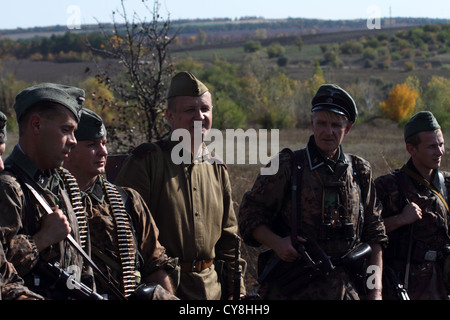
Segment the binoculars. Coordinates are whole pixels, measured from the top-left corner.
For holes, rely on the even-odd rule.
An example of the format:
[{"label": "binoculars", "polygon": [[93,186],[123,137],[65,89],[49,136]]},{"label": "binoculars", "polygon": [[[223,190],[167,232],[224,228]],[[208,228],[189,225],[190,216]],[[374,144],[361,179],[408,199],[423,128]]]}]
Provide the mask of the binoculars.
[{"label": "binoculars", "polygon": [[344,221],[338,225],[334,225],[331,221],[326,221],[321,224],[319,230],[319,240],[323,241],[330,240],[345,240],[349,241],[354,240],[354,228],[353,223]]}]

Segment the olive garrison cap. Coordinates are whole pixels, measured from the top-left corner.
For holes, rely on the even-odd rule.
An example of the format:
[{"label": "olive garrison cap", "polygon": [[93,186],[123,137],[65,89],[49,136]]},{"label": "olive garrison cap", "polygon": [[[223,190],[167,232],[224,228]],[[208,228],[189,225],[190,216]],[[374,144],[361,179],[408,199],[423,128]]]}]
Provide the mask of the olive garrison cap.
[{"label": "olive garrison cap", "polygon": [[320,87],[315,95],[312,100],[312,107],[311,111],[322,110],[326,110],[330,111],[346,116],[348,120],[354,123],[356,119],[358,114],[355,102],[349,94],[344,90],[338,86],[334,84],[325,84],[320,86]]},{"label": "olive garrison cap", "polygon": [[5,114],[1,112],[0,113],[0,144],[2,144],[6,142],[7,141],[7,137],[6,126],[7,118]]},{"label": "olive garrison cap", "polygon": [[172,78],[168,94],[168,98],[179,96],[200,96],[206,92],[209,91],[207,87],[191,73],[185,71],[177,74]]},{"label": "olive garrison cap", "polygon": [[404,138],[405,140],[409,137],[417,133],[424,131],[433,131],[441,128],[439,124],[434,116],[431,112],[427,111],[421,111],[412,116],[405,126],[404,131]]},{"label": "olive garrison cap", "polygon": [[75,116],[78,122],[80,119],[82,106],[85,99],[85,91],[79,88],[65,85],[49,83],[42,83],[22,90],[16,97],[14,108],[17,116],[17,121],[24,114],[26,110],[35,104],[42,101],[46,101],[61,104],[70,110]]},{"label": "olive garrison cap", "polygon": [[95,140],[99,140],[106,137],[107,133],[101,117],[91,110],[83,107],[80,120],[78,124],[78,127],[74,134],[77,140],[78,141]]}]

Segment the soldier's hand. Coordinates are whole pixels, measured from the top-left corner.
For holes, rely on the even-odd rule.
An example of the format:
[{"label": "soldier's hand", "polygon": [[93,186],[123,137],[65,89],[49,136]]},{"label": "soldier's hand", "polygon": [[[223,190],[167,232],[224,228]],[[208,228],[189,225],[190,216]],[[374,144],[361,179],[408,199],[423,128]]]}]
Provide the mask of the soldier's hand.
[{"label": "soldier's hand", "polygon": [[42,218],[42,222],[40,230],[36,233],[33,237],[35,241],[38,251],[41,251],[53,244],[57,243],[66,238],[70,232],[71,228],[67,218],[58,206],[52,207],[53,213],[51,214],[47,214]]},{"label": "soldier's hand", "polygon": [[402,211],[401,215],[402,223],[405,225],[410,224],[420,219],[422,219],[422,211],[420,207],[416,204],[414,202],[410,202],[412,203],[407,204]]},{"label": "soldier's hand", "polygon": [[[299,258],[300,256],[299,252],[292,246],[292,242],[290,236],[287,237],[283,238],[282,238],[278,241],[277,245],[273,247],[273,249],[280,259],[287,262],[292,262]],[[305,239],[298,237],[299,242],[305,242]]]}]

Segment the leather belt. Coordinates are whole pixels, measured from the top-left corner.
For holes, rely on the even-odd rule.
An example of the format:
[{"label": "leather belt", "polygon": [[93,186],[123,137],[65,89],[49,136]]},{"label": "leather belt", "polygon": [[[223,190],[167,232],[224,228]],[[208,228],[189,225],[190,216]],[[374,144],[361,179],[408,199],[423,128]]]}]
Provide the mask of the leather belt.
[{"label": "leather belt", "polygon": [[180,264],[181,272],[200,272],[208,268],[213,264],[213,260],[195,260],[191,262],[181,262]]}]

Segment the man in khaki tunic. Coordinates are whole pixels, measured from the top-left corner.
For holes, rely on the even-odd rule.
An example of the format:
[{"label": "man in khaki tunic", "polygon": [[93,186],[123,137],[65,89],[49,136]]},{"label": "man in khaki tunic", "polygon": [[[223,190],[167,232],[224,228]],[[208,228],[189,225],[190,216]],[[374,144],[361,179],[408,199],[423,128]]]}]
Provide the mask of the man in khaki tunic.
[{"label": "man in khaki tunic", "polygon": [[[182,72],[173,77],[169,91],[166,115],[174,131],[169,138],[153,143],[145,143],[136,148],[133,153],[125,162],[115,182],[116,184],[133,188],[139,192],[149,207],[160,231],[159,241],[167,250],[169,256],[179,258],[179,278],[175,280],[177,287],[176,295],[182,299],[199,300],[229,298],[233,291],[233,279],[235,268],[235,237],[238,231],[236,216],[233,207],[229,176],[225,165],[211,158],[206,147],[202,142],[196,144],[197,138],[207,135],[211,128],[212,120],[212,97],[206,86],[190,73]],[[241,279],[240,288],[241,295],[246,293]],[[222,288],[220,278],[223,273],[225,276]],[[181,133],[184,137],[181,141],[175,133]],[[240,259],[240,266],[245,268],[245,261]],[[180,158],[190,160],[182,162]],[[213,263],[218,260],[225,263]]]}]

